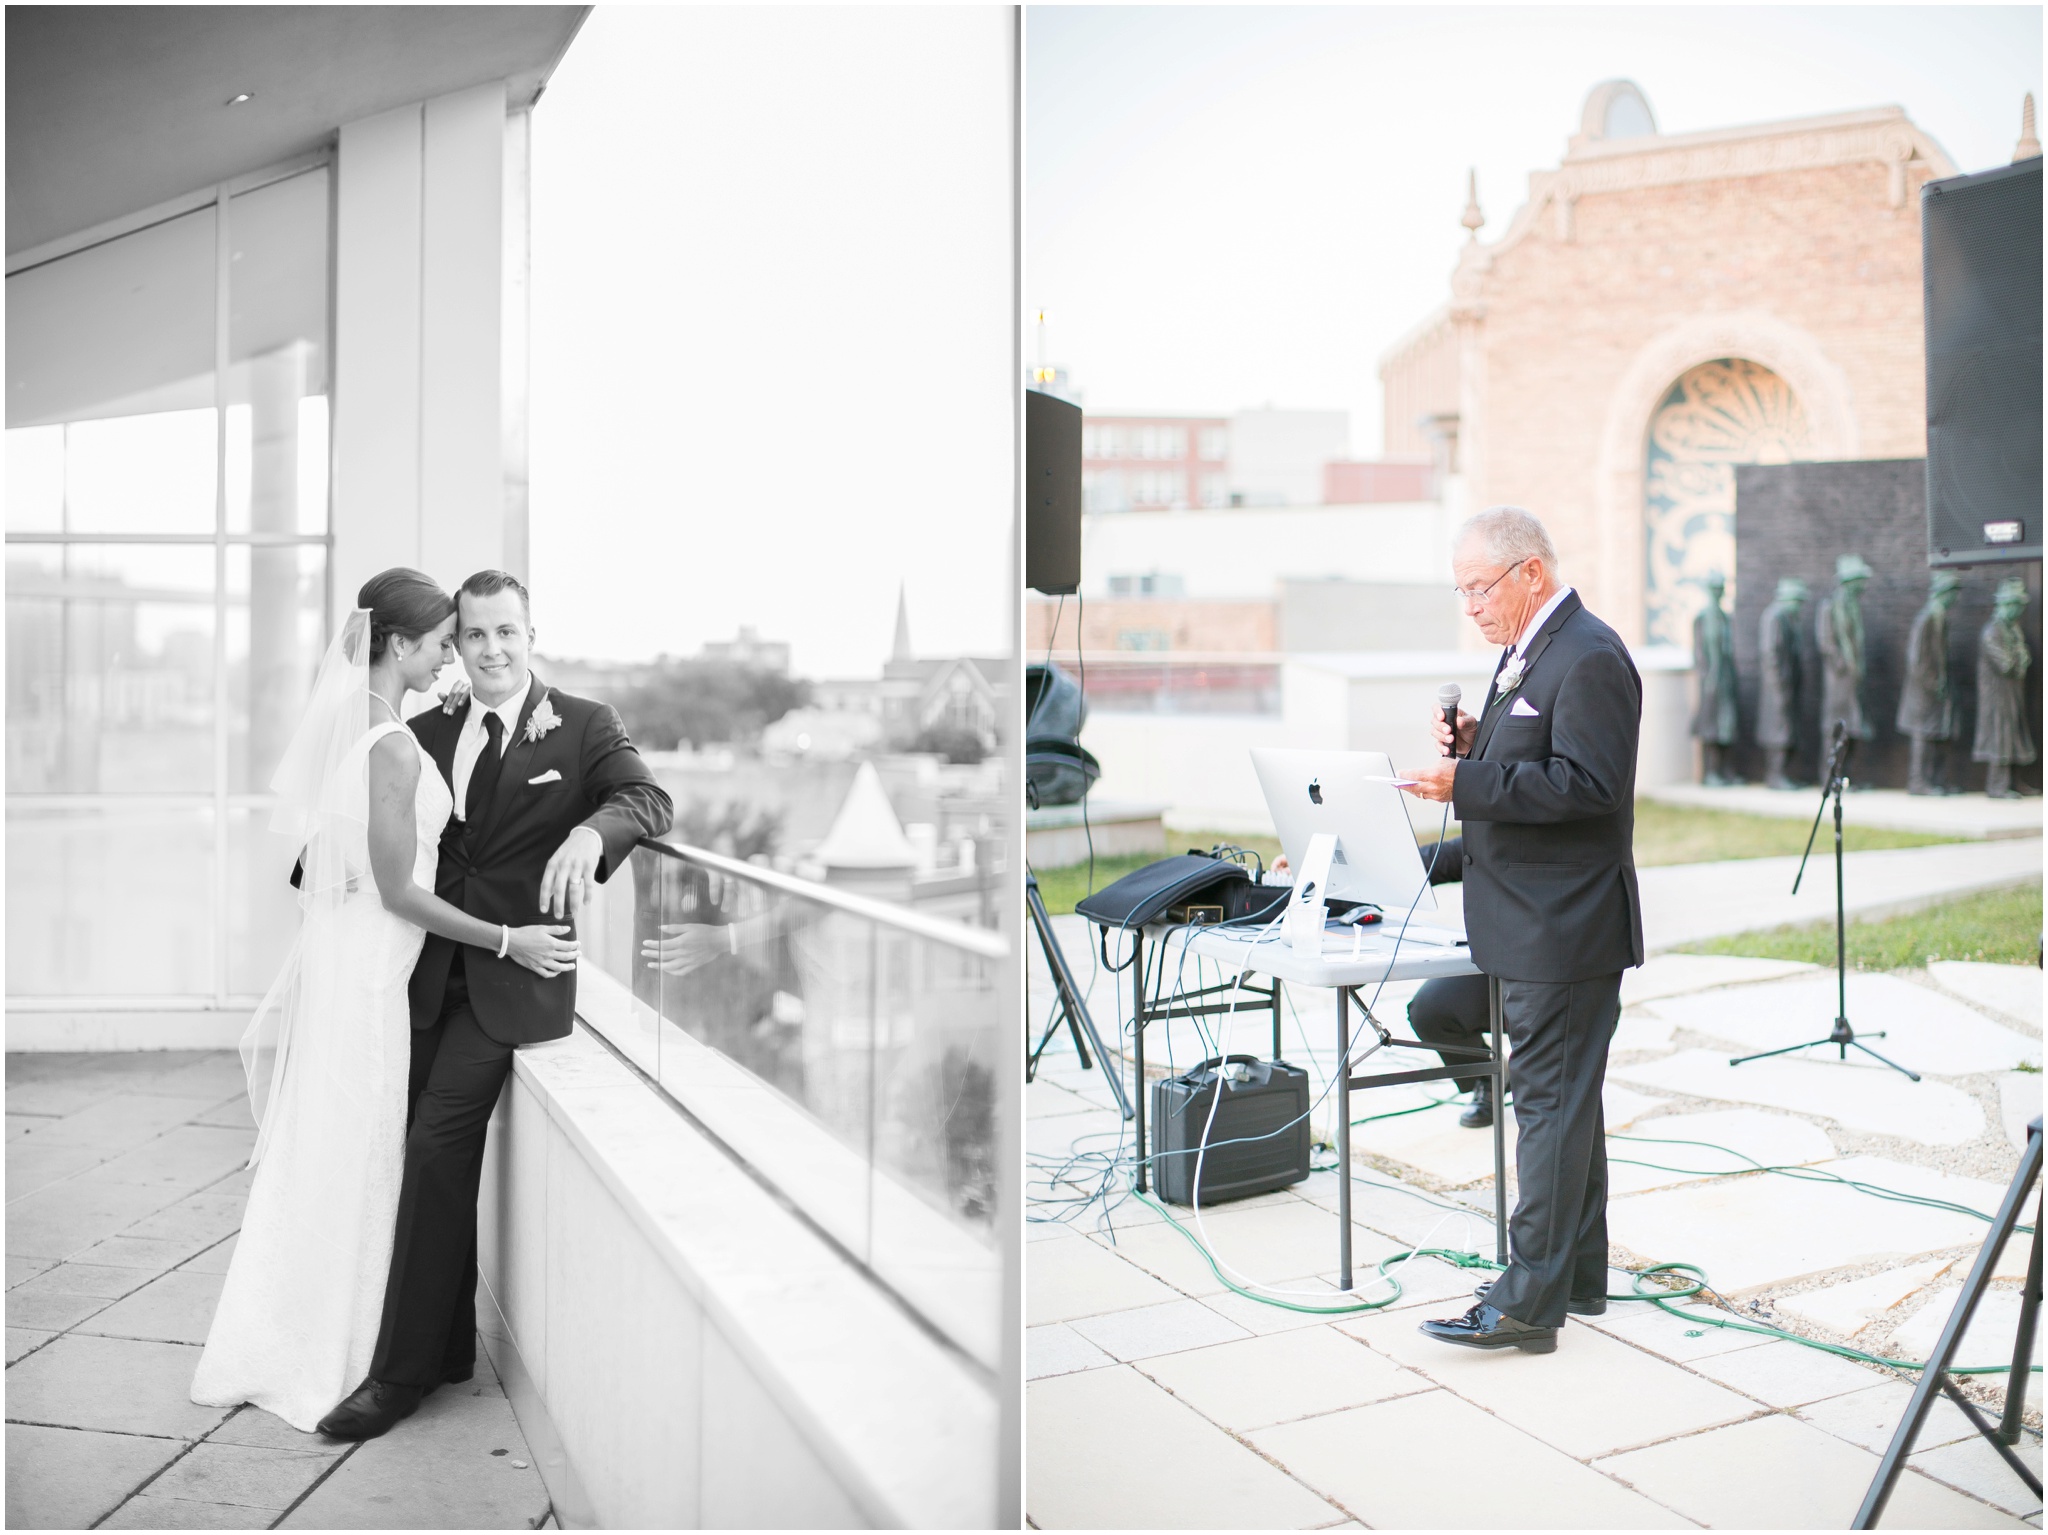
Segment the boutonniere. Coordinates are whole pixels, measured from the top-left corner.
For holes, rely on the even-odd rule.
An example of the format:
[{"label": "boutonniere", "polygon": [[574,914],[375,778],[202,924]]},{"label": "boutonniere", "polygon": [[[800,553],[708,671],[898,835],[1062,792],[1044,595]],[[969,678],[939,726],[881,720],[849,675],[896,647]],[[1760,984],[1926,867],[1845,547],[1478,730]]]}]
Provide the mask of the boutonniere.
[{"label": "boutonniere", "polygon": [[528,742],[536,742],[549,731],[561,724],[561,719],[553,710],[548,698],[545,694],[528,719],[523,738]]},{"label": "boutonniere", "polygon": [[1526,667],[1525,657],[1517,653],[1502,669],[1495,680],[1496,697],[1503,697],[1517,688],[1522,680]]}]

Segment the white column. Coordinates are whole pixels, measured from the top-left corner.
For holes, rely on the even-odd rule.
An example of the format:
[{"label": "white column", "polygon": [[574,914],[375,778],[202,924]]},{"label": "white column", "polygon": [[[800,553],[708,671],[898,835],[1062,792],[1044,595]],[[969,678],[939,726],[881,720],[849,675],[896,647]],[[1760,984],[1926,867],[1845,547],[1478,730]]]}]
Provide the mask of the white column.
[{"label": "white column", "polygon": [[507,338],[506,321],[524,319],[525,162],[509,132],[503,84],[494,83],[401,108],[342,127],[338,160],[333,590],[337,610],[345,609],[366,577],[394,564],[413,564],[450,588],[477,569],[525,563],[524,336]]},{"label": "white column", "polygon": [[477,569],[501,567],[504,559],[501,329],[503,308],[505,97],[501,82],[434,99],[424,105],[422,246],[421,567],[450,587]]},{"label": "white column", "polygon": [[334,548],[331,580],[335,613],[346,613],[363,581],[382,568],[419,559],[421,108],[416,103],[341,128],[337,160],[335,374],[332,426]]}]

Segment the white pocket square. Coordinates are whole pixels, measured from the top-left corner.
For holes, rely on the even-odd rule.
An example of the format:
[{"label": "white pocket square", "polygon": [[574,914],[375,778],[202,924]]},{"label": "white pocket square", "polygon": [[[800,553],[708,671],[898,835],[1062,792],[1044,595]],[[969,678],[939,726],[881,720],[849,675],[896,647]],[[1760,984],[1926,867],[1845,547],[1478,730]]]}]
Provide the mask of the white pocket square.
[{"label": "white pocket square", "polygon": [[537,785],[560,780],[562,776],[559,770],[551,770],[527,780],[529,785]]},{"label": "white pocket square", "polygon": [[1517,717],[1539,717],[1539,711],[1530,704],[1526,698],[1517,697],[1510,710],[1511,715]]}]

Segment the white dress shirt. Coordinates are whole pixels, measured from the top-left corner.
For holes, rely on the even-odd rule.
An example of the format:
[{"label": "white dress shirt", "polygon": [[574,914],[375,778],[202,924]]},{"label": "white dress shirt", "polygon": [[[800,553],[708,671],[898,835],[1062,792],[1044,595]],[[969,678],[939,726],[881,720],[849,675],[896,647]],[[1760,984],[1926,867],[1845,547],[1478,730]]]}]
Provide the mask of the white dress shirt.
[{"label": "white dress shirt", "polygon": [[452,768],[454,811],[456,818],[466,821],[466,804],[469,783],[475,764],[488,742],[484,721],[486,714],[497,713],[502,723],[499,748],[501,757],[509,746],[530,686],[530,672],[517,691],[505,702],[495,708],[486,707],[472,694],[467,715],[456,745]]},{"label": "white dress shirt", "polygon": [[1569,586],[1563,586],[1531,618],[1512,650],[1515,655],[1525,654],[1530,643],[1555,610],[1574,590]]}]

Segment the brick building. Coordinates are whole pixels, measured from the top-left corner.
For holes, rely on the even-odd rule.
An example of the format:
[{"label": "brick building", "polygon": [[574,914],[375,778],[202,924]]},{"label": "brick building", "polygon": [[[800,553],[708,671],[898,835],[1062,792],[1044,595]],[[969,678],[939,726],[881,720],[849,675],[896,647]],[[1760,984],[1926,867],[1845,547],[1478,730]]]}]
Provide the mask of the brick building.
[{"label": "brick building", "polygon": [[1734,575],[1734,465],[1798,460],[1915,458],[1925,451],[1919,187],[1957,171],[1939,145],[1895,107],[1680,135],[1658,134],[1647,102],[1629,81],[1597,85],[1559,166],[1531,174],[1527,198],[1498,240],[1483,242],[1476,190],[1463,221],[1472,233],[1452,277],[1450,298],[1382,359],[1388,455],[1431,455],[1463,476],[1466,506],[1523,503],[1543,516],[1557,538],[1567,577],[1628,639],[1686,644],[1706,570]]},{"label": "brick building", "polygon": [[1225,417],[1104,416],[1087,416],[1083,429],[1083,493],[1086,510],[1107,512],[1228,505],[1230,497],[1229,467],[1230,423]]}]

